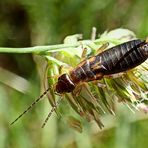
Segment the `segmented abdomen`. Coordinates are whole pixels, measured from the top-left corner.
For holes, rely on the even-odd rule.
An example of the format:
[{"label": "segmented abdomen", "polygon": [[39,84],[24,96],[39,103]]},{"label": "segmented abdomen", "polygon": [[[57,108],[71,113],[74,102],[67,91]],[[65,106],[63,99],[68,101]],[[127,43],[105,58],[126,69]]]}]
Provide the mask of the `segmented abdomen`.
[{"label": "segmented abdomen", "polygon": [[101,79],[104,75],[108,75],[115,74],[117,73],[126,71],[137,66],[143,62],[148,58],[148,43],[144,42],[146,41],[138,40],[134,40],[116,46],[109,49],[95,56],[89,58],[80,63],[80,64],[70,72],[70,76],[72,80],[74,83],[78,83],[81,81],[87,81],[85,82]]},{"label": "segmented abdomen", "polygon": [[148,57],[147,52],[148,54],[148,47],[147,43],[144,42],[146,41],[138,40],[134,40],[116,46],[107,50],[99,55],[97,56],[101,56],[102,62],[101,60],[102,65],[107,69],[103,71],[104,75],[106,75],[113,74],[126,71],[137,66],[146,60]]}]

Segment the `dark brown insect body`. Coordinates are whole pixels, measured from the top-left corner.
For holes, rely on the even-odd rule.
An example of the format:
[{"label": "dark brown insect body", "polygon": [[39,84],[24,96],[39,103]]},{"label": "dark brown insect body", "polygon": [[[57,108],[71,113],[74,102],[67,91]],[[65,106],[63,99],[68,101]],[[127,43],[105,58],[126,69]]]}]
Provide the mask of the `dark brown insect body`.
[{"label": "dark brown insect body", "polygon": [[58,80],[55,90],[56,92],[61,94],[64,93],[68,92],[72,92],[75,88],[80,82],[87,82],[101,79],[105,76],[115,74],[126,71],[135,67],[139,65],[143,62],[148,58],[148,45],[147,41],[143,41],[138,39],[137,40],[133,40],[116,46],[109,49],[95,56],[93,56],[83,61],[79,64],[78,64],[76,68],[69,72],[69,74],[64,74],[59,77]]},{"label": "dark brown insect body", "polygon": [[[79,64],[78,64],[76,68],[72,69],[69,73],[61,75],[58,79],[58,81],[55,86],[55,90],[54,91],[59,94],[63,94],[65,93],[72,92],[80,83],[98,80],[102,79],[105,76],[107,76],[120,73],[126,71],[139,65],[143,62],[148,58],[148,40],[144,41],[138,39],[136,40],[130,41],[116,46],[105,51],[95,56],[89,57],[91,58],[86,59]],[[37,99],[21,114],[10,124],[13,124],[21,117],[27,112],[38,102],[44,97],[51,88],[49,88]],[[54,105],[53,106],[46,119],[42,126],[43,128],[45,125],[52,113],[56,108],[62,98],[62,95],[61,95],[60,100]]]}]

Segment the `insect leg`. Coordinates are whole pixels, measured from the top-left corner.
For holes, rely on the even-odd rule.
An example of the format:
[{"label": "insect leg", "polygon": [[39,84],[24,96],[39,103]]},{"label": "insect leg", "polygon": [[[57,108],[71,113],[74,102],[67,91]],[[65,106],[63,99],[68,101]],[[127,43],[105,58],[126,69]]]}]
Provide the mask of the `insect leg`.
[{"label": "insect leg", "polygon": [[145,42],[148,43],[148,37],[147,37]]},{"label": "insect leg", "polygon": [[104,75],[104,78],[118,78],[124,75],[125,74],[127,73],[125,72],[119,72],[121,73],[107,75]]},{"label": "insect leg", "polygon": [[81,84],[77,86],[72,93],[73,95],[77,97],[77,95],[78,97],[81,92],[82,88],[82,84]]},{"label": "insect leg", "polygon": [[26,113],[37,103],[44,97],[51,88],[48,88],[43,94],[30,105],[25,111],[21,114],[12,122],[9,124],[12,125],[13,124]]},{"label": "insect leg", "polygon": [[101,65],[102,61],[101,63],[102,60],[102,57],[100,57],[100,61],[97,63],[96,63],[92,66],[91,67],[92,71],[93,70],[101,68],[107,70],[106,68],[102,63]]},{"label": "insect leg", "polygon": [[87,48],[86,47],[84,48],[83,49],[81,57],[81,61],[85,59],[87,56]]},{"label": "insect leg", "polygon": [[105,111],[104,110],[98,102],[97,100],[90,91],[88,87],[88,84],[84,83],[84,87],[85,89],[88,93],[92,99],[93,104],[96,106],[98,105],[103,112],[105,113]]},{"label": "insect leg", "polygon": [[98,54],[104,51],[109,45],[109,43],[107,42],[105,43],[101,46],[101,47],[97,49],[97,54]]}]

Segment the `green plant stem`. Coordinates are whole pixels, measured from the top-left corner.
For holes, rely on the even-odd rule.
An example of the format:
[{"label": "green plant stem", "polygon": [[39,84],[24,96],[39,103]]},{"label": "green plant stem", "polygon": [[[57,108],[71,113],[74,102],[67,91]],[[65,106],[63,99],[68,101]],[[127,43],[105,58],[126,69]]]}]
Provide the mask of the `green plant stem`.
[{"label": "green plant stem", "polygon": [[40,46],[28,47],[15,48],[9,47],[0,47],[0,53],[23,53],[21,54],[26,53],[33,53],[37,54],[41,52],[49,52],[47,51],[52,52],[57,51],[61,49],[70,48],[74,48],[79,46],[83,44],[84,45],[86,45],[90,47],[92,46],[92,47],[96,44],[103,44],[105,41],[105,43],[108,42],[119,44],[121,42],[114,40],[116,39],[97,39],[93,41],[91,40],[82,40],[75,43],[65,44],[49,45]]},{"label": "green plant stem", "polygon": [[80,45],[80,44],[78,41],[77,43],[71,44],[61,44],[55,45],[41,46],[28,47],[18,48],[0,47],[0,53],[34,53],[45,52],[49,50],[54,50],[64,48],[76,47]]}]

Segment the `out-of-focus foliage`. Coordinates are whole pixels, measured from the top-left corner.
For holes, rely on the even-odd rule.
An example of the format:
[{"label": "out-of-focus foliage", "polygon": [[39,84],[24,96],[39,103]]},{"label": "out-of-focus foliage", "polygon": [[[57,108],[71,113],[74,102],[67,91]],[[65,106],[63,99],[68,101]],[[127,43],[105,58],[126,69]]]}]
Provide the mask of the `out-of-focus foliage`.
[{"label": "out-of-focus foliage", "polygon": [[[23,118],[12,127],[9,124],[18,114],[32,102],[33,98],[36,98],[39,94],[40,86],[44,83],[41,78],[41,85],[39,83],[39,75],[43,77],[44,73],[45,63],[38,57],[33,57],[27,54],[23,55],[17,54],[10,55],[6,54],[0,54],[0,65],[4,70],[0,71],[5,76],[7,74],[13,85],[0,83],[0,147],[13,148],[27,148],[38,147],[47,148],[75,147],[98,148],[98,147],[105,148],[105,147],[116,148],[129,147],[144,148],[148,146],[147,115],[140,113],[133,114],[130,110],[121,105],[116,105],[118,109],[116,117],[104,115],[103,122],[105,124],[105,128],[100,131],[95,123],[88,124],[83,120],[83,133],[79,133],[70,128],[68,128],[66,122],[70,121],[65,116],[59,115],[58,117],[54,114],[44,129],[40,128],[41,123],[50,109],[50,105],[47,99],[39,103],[35,109]],[[135,32],[139,38],[145,38],[148,34],[148,2],[145,0],[137,0],[133,1],[129,0],[91,0],[93,1],[85,0],[13,0],[0,0],[0,46],[11,47],[22,47],[35,45],[52,44],[60,43],[68,34],[83,33],[85,38],[90,38],[90,35],[92,26],[96,26],[98,31],[100,34],[106,30],[111,30],[114,28],[122,27],[127,28]],[[17,75],[24,78],[28,80],[26,85],[24,91],[21,89],[14,87],[17,81]],[[61,109],[65,114],[68,113],[68,104],[66,101],[61,104]],[[16,74],[16,75],[9,75],[5,69],[6,69]],[[19,82],[23,85],[24,82],[22,78]],[[38,68],[34,61],[38,61]],[[35,69],[40,68],[40,73]]]}]

